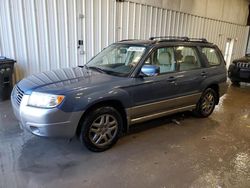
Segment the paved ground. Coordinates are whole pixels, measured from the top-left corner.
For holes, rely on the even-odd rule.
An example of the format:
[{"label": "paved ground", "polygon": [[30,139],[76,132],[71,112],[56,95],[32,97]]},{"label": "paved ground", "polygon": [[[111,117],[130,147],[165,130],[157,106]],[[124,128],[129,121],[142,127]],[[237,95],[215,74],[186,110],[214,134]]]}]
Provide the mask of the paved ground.
[{"label": "paved ground", "polygon": [[[40,138],[20,130],[11,110],[9,101],[0,103],[0,188],[15,188],[58,187],[62,188],[73,187],[156,187],[250,187],[250,86],[244,85],[239,88],[230,86],[228,93],[223,99],[210,118],[204,119],[198,119],[191,116],[187,113],[160,119],[139,125],[129,134],[120,139],[116,146],[110,150],[102,153],[91,153],[75,139],[70,143],[64,140],[60,140]],[[177,119],[181,125],[174,124],[170,119]]]}]

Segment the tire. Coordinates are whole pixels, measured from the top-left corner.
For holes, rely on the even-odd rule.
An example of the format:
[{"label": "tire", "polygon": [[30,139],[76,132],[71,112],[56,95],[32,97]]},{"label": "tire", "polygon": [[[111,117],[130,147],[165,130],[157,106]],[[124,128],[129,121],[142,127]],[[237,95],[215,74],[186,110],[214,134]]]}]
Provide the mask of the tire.
[{"label": "tire", "polygon": [[211,88],[207,88],[203,93],[201,97],[196,106],[196,110],[195,108],[194,113],[196,116],[204,118],[210,116],[213,111],[215,107],[216,103],[216,102],[218,99],[218,95],[215,91],[215,90]]},{"label": "tire", "polygon": [[107,106],[103,106],[105,107],[101,107],[94,109],[87,114],[82,124],[80,135],[80,139],[81,143],[85,145],[89,150],[96,152],[101,152],[106,150],[112,147],[118,140],[121,134],[122,129],[123,125],[123,121],[121,115],[115,108]]},{"label": "tire", "polygon": [[232,85],[237,86],[241,85],[240,84],[240,82],[238,81],[232,81],[231,79]]}]

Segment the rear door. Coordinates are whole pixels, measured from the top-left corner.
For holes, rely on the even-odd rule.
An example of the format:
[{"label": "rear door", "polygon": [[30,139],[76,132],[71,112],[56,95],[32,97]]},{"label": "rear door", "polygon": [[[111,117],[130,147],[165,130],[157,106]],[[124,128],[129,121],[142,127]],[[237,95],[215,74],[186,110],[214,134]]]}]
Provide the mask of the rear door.
[{"label": "rear door", "polygon": [[177,71],[176,75],[178,88],[176,92],[178,93],[176,93],[180,98],[179,100],[183,103],[180,105],[184,106],[195,105],[199,99],[201,95],[202,87],[202,82],[207,78],[207,74],[205,70],[204,71],[205,65],[201,58],[198,54],[198,50],[196,47],[181,45],[175,47],[175,56],[177,63]]},{"label": "rear door", "polygon": [[223,57],[220,53],[218,48],[214,47],[210,47],[204,46],[206,47],[201,47],[201,51],[205,58],[207,62],[207,70],[206,68],[207,77],[211,80],[215,80],[219,82],[225,82],[227,77],[226,72],[226,67],[224,62]]}]

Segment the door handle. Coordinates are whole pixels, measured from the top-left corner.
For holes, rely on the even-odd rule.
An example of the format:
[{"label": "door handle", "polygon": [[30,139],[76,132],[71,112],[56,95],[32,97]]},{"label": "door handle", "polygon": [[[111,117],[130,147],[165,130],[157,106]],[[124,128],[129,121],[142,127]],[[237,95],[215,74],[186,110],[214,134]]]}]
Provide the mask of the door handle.
[{"label": "door handle", "polygon": [[203,77],[207,77],[207,76],[206,72],[202,72],[201,75]]},{"label": "door handle", "polygon": [[166,80],[172,83],[174,83],[176,81],[176,77],[171,77],[173,76],[170,77]]}]

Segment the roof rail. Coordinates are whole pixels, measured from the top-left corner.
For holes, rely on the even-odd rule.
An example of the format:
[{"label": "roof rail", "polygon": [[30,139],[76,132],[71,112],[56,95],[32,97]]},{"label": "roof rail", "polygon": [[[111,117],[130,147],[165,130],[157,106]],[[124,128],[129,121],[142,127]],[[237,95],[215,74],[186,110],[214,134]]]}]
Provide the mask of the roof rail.
[{"label": "roof rail", "polygon": [[132,41],[137,39],[125,39],[123,40],[118,41],[120,42],[127,41]]},{"label": "roof rail", "polygon": [[157,37],[150,37],[149,40],[161,39],[163,39],[159,41],[177,40],[186,41],[201,42],[208,43],[208,41],[204,38],[190,38],[186,37],[172,36],[161,36]]},{"label": "roof rail", "polygon": [[190,41],[202,42],[206,42],[207,43],[208,42],[207,39],[203,38],[189,38]]},{"label": "roof rail", "polygon": [[170,40],[182,40],[186,41],[190,38],[186,37],[172,36],[161,36],[157,37],[150,37],[149,40],[161,39]]}]

